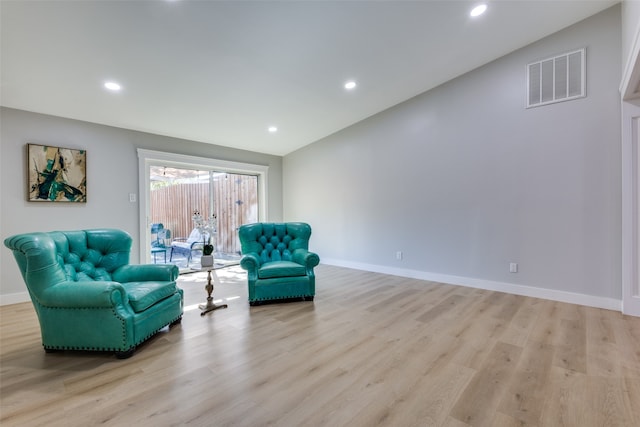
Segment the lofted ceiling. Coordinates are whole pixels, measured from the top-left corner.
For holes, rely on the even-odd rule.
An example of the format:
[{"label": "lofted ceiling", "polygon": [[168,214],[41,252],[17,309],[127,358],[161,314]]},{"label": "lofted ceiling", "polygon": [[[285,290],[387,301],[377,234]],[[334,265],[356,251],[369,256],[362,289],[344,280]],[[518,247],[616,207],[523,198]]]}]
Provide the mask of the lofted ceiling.
[{"label": "lofted ceiling", "polygon": [[[1,101],[2,106],[282,156],[614,5],[616,0],[527,0],[489,1],[486,14],[472,19],[468,12],[480,2],[459,0],[435,1],[268,1],[144,0],[42,1],[0,0],[1,30]],[[107,81],[117,81],[123,88],[118,92],[105,91],[103,84]],[[352,79],[358,86],[348,91],[343,85]],[[269,126],[277,126],[277,132],[268,132]]]}]

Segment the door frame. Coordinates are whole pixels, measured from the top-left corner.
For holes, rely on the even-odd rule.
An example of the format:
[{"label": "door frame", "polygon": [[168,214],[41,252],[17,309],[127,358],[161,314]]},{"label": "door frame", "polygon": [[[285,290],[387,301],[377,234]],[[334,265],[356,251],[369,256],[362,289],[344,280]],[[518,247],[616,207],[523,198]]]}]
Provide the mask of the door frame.
[{"label": "door frame", "polygon": [[622,249],[622,312],[627,315],[640,316],[640,222],[640,106],[627,102],[623,102],[622,110],[623,114],[622,139]]},{"label": "door frame", "polygon": [[268,221],[267,215],[268,166],[209,158],[157,151],[138,148],[139,196],[139,219],[140,263],[151,263],[151,255],[149,249],[151,240],[150,229],[150,166],[167,166],[179,168],[209,170],[239,174],[254,175],[258,177],[258,221]]},{"label": "door frame", "polygon": [[635,32],[630,39],[630,46],[628,58],[623,58],[623,74],[620,87],[622,122],[621,159],[622,189],[622,216],[621,220],[622,240],[622,313],[640,317],[640,24],[636,19],[636,25]]}]

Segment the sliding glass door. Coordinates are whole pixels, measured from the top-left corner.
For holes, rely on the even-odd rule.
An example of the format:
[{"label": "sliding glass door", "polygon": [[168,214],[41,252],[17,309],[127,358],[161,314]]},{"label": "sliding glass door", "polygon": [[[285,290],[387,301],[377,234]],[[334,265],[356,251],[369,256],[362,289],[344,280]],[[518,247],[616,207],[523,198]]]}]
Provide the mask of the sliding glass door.
[{"label": "sliding glass door", "polygon": [[[256,175],[235,174],[222,171],[207,171],[156,165],[149,168],[150,196],[150,224],[163,224],[155,227],[165,231],[161,234],[164,244],[169,246],[172,241],[187,241],[193,229],[192,214],[197,210],[207,219],[212,213],[217,216],[218,232],[214,243],[215,251],[215,258],[219,260],[233,260],[239,257],[240,251],[237,230],[240,225],[258,221],[258,180]],[[170,261],[180,264],[186,264],[188,257],[180,254]],[[201,248],[197,244],[196,251]]]},{"label": "sliding glass door", "polygon": [[[221,261],[239,259],[241,249],[237,235],[238,227],[243,224],[266,220],[266,196],[268,167],[263,166],[138,149],[140,194],[140,262],[165,262],[164,252],[152,248],[163,244],[167,247],[166,262],[170,261],[172,242],[188,239],[194,228],[192,217],[196,209],[205,217],[216,214],[218,230],[215,244],[215,257]],[[186,266],[187,256],[178,254],[171,261],[182,267]],[[197,248],[193,261],[199,262],[200,253]]]}]

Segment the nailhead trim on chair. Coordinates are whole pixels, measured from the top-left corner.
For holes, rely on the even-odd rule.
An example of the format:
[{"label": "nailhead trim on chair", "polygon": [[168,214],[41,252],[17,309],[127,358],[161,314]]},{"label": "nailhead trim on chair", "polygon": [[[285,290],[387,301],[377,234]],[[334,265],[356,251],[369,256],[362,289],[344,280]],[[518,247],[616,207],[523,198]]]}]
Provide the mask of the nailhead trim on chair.
[{"label": "nailhead trim on chair", "polygon": [[[316,295],[308,294],[299,294],[297,295],[293,295],[275,299],[276,300],[280,299],[299,298],[313,297]],[[272,298],[254,298],[254,299],[250,301],[274,301],[274,299]]]},{"label": "nailhead trim on chair", "polygon": [[[135,342],[133,346],[127,349],[104,347],[95,347],[73,346],[47,346],[42,343],[44,350],[61,350],[84,351],[127,352],[133,350],[140,344],[157,334],[163,328],[172,324],[181,318],[182,314],[165,324],[143,338]],[[122,320],[123,344],[126,342],[126,329],[124,323],[124,319],[118,316],[114,309],[112,311],[116,317]],[[69,308],[41,306],[50,309],[74,309],[72,310],[81,309],[95,309],[99,307],[75,307]]]}]

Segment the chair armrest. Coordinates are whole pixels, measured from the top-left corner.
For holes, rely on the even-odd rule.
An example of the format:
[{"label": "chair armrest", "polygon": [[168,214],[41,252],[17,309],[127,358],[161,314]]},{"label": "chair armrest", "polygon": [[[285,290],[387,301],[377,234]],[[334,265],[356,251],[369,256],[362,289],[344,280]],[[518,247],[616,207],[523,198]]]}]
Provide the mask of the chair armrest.
[{"label": "chair armrest", "polygon": [[306,266],[307,270],[312,269],[319,264],[320,260],[318,255],[314,253],[304,249],[297,249],[293,251],[292,257],[293,261],[297,263]]},{"label": "chair armrest", "polygon": [[128,264],[120,267],[111,274],[114,281],[122,283],[130,282],[151,281],[175,281],[179,275],[179,271],[178,267],[172,264],[142,264],[138,265],[134,264]]},{"label": "chair armrest", "polygon": [[241,268],[248,271],[248,277],[251,281],[252,278],[257,278],[257,272],[260,266],[261,266],[261,262],[259,256],[255,253],[247,253],[243,255],[240,264]]},{"label": "chair armrest", "polygon": [[108,281],[65,281],[49,287],[43,290],[38,298],[38,302],[43,306],[61,308],[82,308],[113,307],[119,305],[124,305],[128,303],[128,297],[126,291],[120,283]]},{"label": "chair armrest", "polygon": [[186,248],[186,246],[189,245],[189,248],[192,249],[197,245],[203,245],[203,242],[199,241],[194,241],[189,244],[187,238],[179,237],[173,239],[172,243],[172,247],[176,247],[173,244],[174,242],[179,243],[186,243],[186,245],[181,245],[178,247],[183,248],[187,249]]}]

